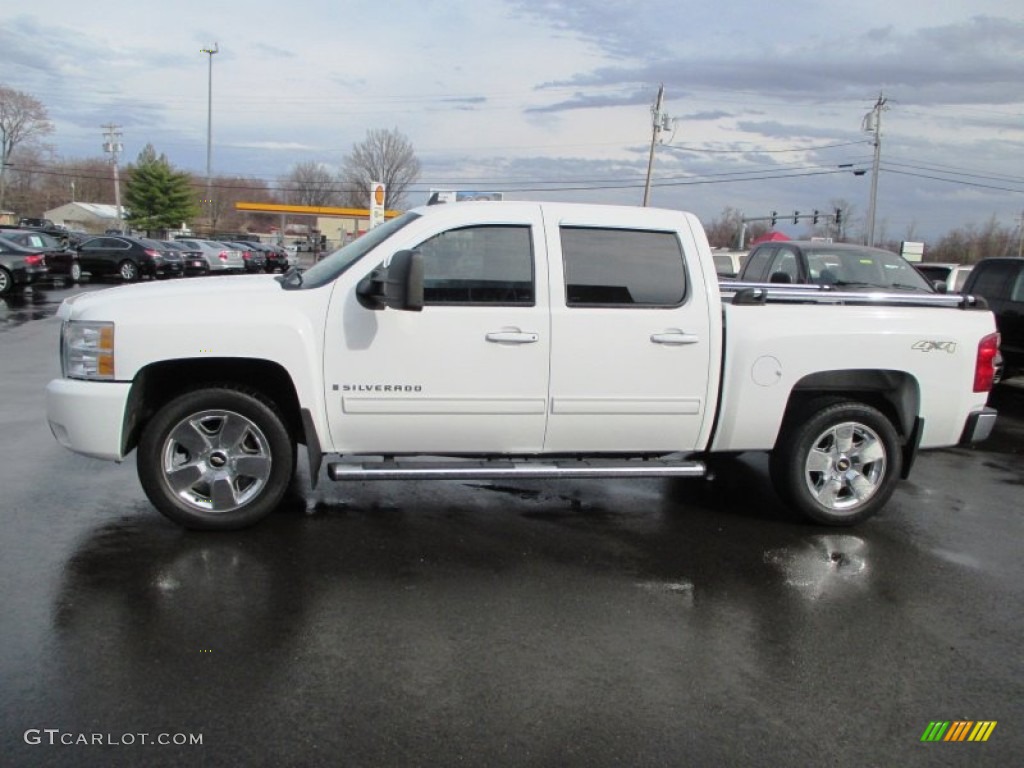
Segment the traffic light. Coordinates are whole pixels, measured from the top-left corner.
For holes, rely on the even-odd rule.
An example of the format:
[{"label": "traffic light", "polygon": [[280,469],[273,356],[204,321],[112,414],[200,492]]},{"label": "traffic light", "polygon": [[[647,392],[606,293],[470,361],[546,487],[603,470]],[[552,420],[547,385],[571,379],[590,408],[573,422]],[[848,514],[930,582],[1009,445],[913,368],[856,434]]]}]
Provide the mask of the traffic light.
[{"label": "traffic light", "polygon": [[817,209],[813,211],[813,224],[816,225],[819,223],[819,212]]},{"label": "traffic light", "polygon": [[799,221],[799,211],[794,211],[793,223],[798,225]]},{"label": "traffic light", "polygon": [[777,213],[776,211],[772,211],[771,216],[771,227],[775,227],[777,220]]},{"label": "traffic light", "polygon": [[837,228],[840,228],[842,221],[842,212],[840,208],[835,208],[835,223]]}]

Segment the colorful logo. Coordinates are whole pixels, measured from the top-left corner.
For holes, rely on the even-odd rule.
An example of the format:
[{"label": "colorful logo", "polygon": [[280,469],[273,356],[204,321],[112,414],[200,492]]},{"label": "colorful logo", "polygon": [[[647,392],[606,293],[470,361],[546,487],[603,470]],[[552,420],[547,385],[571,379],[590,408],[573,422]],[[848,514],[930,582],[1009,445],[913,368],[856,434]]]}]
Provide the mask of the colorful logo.
[{"label": "colorful logo", "polygon": [[988,741],[998,721],[931,721],[919,740],[925,742],[961,742],[965,741],[978,742]]}]

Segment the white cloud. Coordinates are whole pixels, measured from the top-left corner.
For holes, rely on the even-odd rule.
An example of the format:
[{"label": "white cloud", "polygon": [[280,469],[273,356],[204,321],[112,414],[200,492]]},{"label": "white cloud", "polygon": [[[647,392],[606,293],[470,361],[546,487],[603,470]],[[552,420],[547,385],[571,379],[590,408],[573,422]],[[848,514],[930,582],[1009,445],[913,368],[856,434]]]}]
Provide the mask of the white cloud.
[{"label": "white cloud", "polygon": [[[51,141],[64,157],[98,157],[103,123],[122,124],[128,160],[149,142],[181,168],[199,171],[205,167],[208,58],[199,49],[219,43],[213,62],[213,171],[275,179],[298,161],[315,160],[334,166],[368,128],[397,127],[411,139],[425,165],[424,175],[478,187],[531,179],[537,191],[519,195],[638,203],[641,193],[621,180],[642,184],[650,129],[650,106],[660,81],[667,86],[666,112],[679,118],[673,142],[702,152],[658,151],[655,183],[676,184],[688,174],[701,184],[655,187],[654,201],[712,217],[728,204],[752,211],[819,207],[829,196],[866,200],[867,180],[844,174],[739,182],[722,175],[757,167],[788,175],[798,160],[830,168],[871,155],[864,145],[792,154],[773,151],[863,140],[859,121],[883,88],[891,106],[884,118],[883,156],[909,166],[947,165],[968,175],[944,177],[974,183],[1024,190],[1024,9],[1018,0],[943,3],[866,0],[823,4],[800,0],[773,7],[751,0],[608,3],[604,0],[525,0],[429,3],[395,0],[382,7],[351,1],[296,0],[284,8],[277,2],[142,4],[118,0],[90,5],[64,0],[42,0],[0,9],[0,82],[41,98],[58,125]],[[880,182],[880,207],[896,229],[907,220],[936,233],[996,213],[1007,222],[1024,207],[1024,194],[901,175],[895,167]],[[571,189],[603,178],[605,190]]]}]

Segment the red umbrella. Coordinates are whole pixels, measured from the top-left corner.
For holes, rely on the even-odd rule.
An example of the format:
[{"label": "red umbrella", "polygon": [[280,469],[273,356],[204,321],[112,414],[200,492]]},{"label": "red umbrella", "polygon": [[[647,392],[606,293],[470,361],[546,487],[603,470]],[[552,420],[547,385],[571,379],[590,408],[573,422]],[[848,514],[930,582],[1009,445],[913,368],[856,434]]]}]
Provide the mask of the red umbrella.
[{"label": "red umbrella", "polygon": [[787,241],[791,239],[786,235],[784,233],[772,230],[765,234],[758,237],[751,241],[750,245],[754,246],[763,242]]}]

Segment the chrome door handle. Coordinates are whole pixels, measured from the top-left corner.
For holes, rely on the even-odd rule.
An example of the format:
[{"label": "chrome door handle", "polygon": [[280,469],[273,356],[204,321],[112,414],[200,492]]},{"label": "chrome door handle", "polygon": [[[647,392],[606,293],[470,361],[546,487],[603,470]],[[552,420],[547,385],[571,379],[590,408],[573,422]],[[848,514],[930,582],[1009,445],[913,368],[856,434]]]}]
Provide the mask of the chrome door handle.
[{"label": "chrome door handle", "polygon": [[650,339],[653,343],[671,345],[685,345],[698,343],[701,339],[696,335],[680,332],[668,332],[652,334]]},{"label": "chrome door handle", "polygon": [[530,332],[510,331],[488,332],[485,337],[487,341],[495,343],[519,344],[536,343],[539,339],[539,334]]}]

